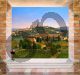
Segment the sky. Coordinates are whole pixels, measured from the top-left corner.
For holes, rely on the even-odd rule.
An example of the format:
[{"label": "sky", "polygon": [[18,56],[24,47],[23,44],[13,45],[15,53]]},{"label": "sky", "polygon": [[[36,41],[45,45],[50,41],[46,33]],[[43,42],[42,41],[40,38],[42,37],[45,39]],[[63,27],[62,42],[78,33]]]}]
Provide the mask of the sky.
[{"label": "sky", "polygon": [[[12,28],[28,28],[33,24],[31,23],[38,19],[40,20],[38,21],[41,21],[42,17],[45,13],[52,12],[54,12],[60,15],[64,20],[67,26],[68,26],[68,8],[66,7],[13,7],[12,10]],[[59,27],[58,23],[53,19],[51,18],[49,18],[45,20],[43,24],[43,26],[50,26],[55,28]]]}]

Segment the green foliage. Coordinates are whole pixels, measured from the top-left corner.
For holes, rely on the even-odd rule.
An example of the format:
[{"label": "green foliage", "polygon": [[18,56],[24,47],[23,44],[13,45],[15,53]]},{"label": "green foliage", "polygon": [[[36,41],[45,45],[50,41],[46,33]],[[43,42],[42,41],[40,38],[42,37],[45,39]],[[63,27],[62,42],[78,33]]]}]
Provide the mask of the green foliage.
[{"label": "green foliage", "polygon": [[38,37],[36,39],[37,42],[41,42],[42,40],[42,38]]},{"label": "green foliage", "polygon": [[16,40],[12,40],[11,44],[12,42],[12,49],[17,48],[18,48],[18,42]]},{"label": "green foliage", "polygon": [[59,42],[61,40],[60,37],[60,36],[57,37],[58,39]]},{"label": "green foliage", "polygon": [[68,58],[69,57],[68,54],[68,47],[64,47],[64,49],[62,46],[60,54],[58,54],[57,58]]},{"label": "green foliage", "polygon": [[27,40],[29,39],[23,39],[25,40],[21,40],[19,43],[20,47],[23,49],[30,49],[31,47],[31,43],[32,45],[31,41]]},{"label": "green foliage", "polygon": [[51,51],[51,55],[53,55],[57,53],[57,45],[56,45],[52,43],[50,51]]},{"label": "green foliage", "polygon": [[[68,36],[66,35],[60,35],[57,37],[52,37],[46,36],[48,37],[44,36],[43,36],[35,38],[34,36],[36,36],[35,33],[36,35],[38,31],[39,34],[45,33],[45,31],[50,34],[50,33],[53,34],[57,32],[59,30],[51,27],[43,27],[45,28],[41,27],[36,27],[38,28],[32,28],[34,29],[30,30],[23,31],[17,34],[19,35],[15,36],[12,36],[12,49],[13,47],[16,51],[14,57],[17,58],[32,58],[30,57],[35,58],[54,58],[52,57],[61,58],[67,58],[68,56],[68,41],[64,41],[60,39],[60,36]],[[36,40],[36,41],[37,42],[33,41],[33,37],[32,39],[26,38],[29,36],[33,36]],[[56,55],[58,56],[55,56]]]},{"label": "green foliage", "polygon": [[33,43],[33,49],[41,49],[41,46],[39,44]]},{"label": "green foliage", "polygon": [[22,48],[23,41],[21,39],[19,43],[19,48]]},{"label": "green foliage", "polygon": [[18,49],[20,50],[17,49],[14,55],[15,58],[26,58],[24,57],[28,56],[29,53],[27,49]]},{"label": "green foliage", "polygon": [[49,37],[47,35],[46,39],[47,43],[49,41]]}]

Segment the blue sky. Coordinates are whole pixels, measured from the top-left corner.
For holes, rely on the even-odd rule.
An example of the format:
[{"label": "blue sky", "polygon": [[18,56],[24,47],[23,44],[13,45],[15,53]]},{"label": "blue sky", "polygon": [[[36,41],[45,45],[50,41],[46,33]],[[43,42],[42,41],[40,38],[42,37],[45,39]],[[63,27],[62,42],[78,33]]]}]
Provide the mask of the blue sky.
[{"label": "blue sky", "polygon": [[[38,19],[40,20],[38,21],[40,21],[43,15],[48,12],[55,12],[59,14],[65,21],[67,26],[68,26],[68,8],[66,7],[13,7],[12,10],[12,28],[27,28],[28,27],[29,28],[32,23],[33,22]],[[54,20],[49,18],[50,19],[47,19],[44,23],[45,26],[52,26],[53,27],[54,26],[55,28],[59,27],[58,23]],[[54,25],[53,24],[54,22]]]}]

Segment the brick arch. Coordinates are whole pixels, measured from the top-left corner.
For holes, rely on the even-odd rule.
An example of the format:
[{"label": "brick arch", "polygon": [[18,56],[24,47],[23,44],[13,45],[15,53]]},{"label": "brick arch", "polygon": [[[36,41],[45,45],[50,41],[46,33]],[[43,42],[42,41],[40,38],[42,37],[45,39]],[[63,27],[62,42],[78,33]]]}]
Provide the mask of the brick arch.
[{"label": "brick arch", "polygon": [[45,13],[42,18],[41,21],[41,25],[43,26],[44,21],[49,18],[51,18],[55,20],[58,24],[59,25],[61,30],[63,30],[62,26],[63,27],[65,27],[67,31],[67,27],[65,22],[63,18],[58,14],[54,12],[47,12],[49,13]]}]

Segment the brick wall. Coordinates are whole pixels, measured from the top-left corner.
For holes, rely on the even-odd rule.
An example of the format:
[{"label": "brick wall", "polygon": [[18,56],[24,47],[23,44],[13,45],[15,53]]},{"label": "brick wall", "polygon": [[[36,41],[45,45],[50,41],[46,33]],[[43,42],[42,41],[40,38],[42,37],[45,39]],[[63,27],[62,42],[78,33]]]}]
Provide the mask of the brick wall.
[{"label": "brick wall", "polygon": [[7,5],[6,0],[0,0],[0,75],[1,75],[1,71],[3,74],[6,73],[6,63],[2,60],[5,60],[6,56],[5,51],[6,53],[6,7]]},{"label": "brick wall", "polygon": [[80,0],[74,0],[73,6],[74,16],[74,23],[75,29],[74,29],[75,31],[74,36],[75,34],[75,39],[74,42],[75,42],[74,49],[75,47],[74,54],[75,61],[74,66],[74,71],[76,72],[80,72]]}]

